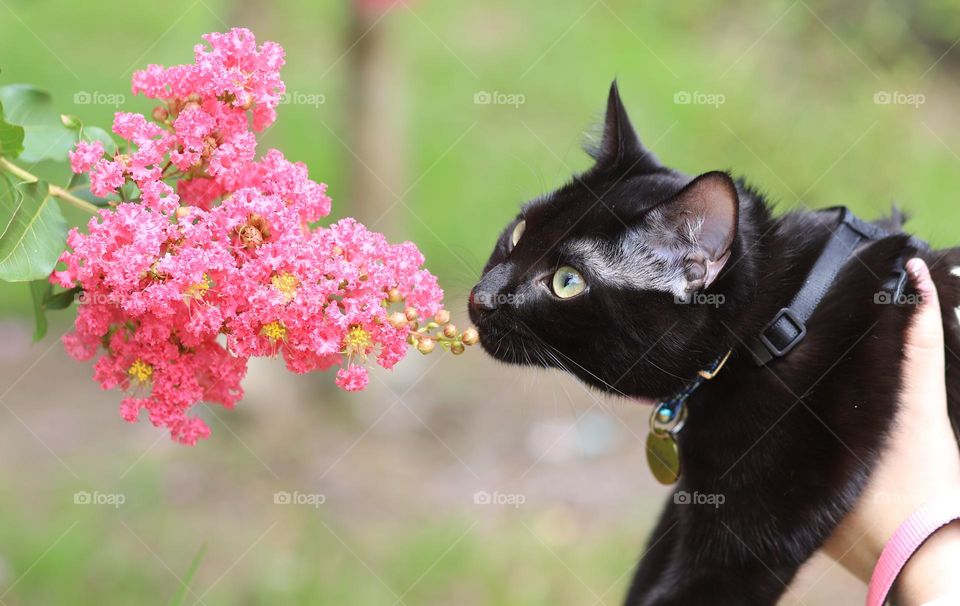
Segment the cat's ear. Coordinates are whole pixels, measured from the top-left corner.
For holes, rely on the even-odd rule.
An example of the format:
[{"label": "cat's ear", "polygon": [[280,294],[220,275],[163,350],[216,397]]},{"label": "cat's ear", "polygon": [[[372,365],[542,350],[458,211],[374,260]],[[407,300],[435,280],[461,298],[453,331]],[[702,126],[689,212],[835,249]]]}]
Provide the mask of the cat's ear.
[{"label": "cat's ear", "polygon": [[647,223],[662,252],[683,265],[684,283],[680,289],[686,293],[695,292],[712,284],[730,257],[731,248],[737,235],[739,211],[739,199],[736,187],[729,175],[723,172],[716,171],[703,174],[693,180],[674,197],[651,210],[647,216]]},{"label": "cat's ear", "polygon": [[610,87],[601,140],[597,145],[588,146],[588,152],[596,161],[596,168],[611,168],[620,167],[628,169],[649,170],[657,169],[660,165],[655,156],[643,147],[630,120],[620,97],[616,80],[614,80]]}]

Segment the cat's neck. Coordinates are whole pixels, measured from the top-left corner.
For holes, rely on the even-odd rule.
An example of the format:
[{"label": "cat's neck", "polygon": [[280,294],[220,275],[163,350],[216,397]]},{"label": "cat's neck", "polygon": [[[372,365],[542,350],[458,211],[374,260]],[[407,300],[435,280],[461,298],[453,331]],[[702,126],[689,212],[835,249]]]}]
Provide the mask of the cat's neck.
[{"label": "cat's neck", "polygon": [[727,298],[733,303],[728,306],[719,331],[715,331],[722,345],[715,349],[722,351],[741,347],[757,336],[782,308],[786,307],[803,284],[835,228],[833,216],[801,208],[775,218],[763,197],[747,189],[742,194],[741,219],[737,253],[731,260]]}]

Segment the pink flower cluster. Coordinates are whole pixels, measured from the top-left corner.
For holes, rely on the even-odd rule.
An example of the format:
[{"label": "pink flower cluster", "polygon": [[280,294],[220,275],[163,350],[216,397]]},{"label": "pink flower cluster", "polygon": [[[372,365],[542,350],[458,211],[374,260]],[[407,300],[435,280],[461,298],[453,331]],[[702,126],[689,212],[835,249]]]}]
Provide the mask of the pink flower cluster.
[{"label": "pink flower cluster", "polygon": [[63,338],[69,354],[82,361],[96,356],[95,377],[102,387],[128,390],[120,410],[124,419],[135,422],[145,408],[153,425],[167,427],[176,441],[192,444],[210,434],[206,423],[189,412],[200,401],[231,407],[242,397],[241,381],[250,357],[282,355],[290,371],[301,373],[339,366],[335,382],[345,390],[362,390],[369,380],[364,362],[370,359],[389,369],[407,353],[409,330],[388,320],[390,293],[400,293],[407,307],[426,318],[439,311],[442,293],[434,276],[421,267],[424,259],[413,243],[393,244],[349,218],[323,229],[309,226],[331,210],[325,185],[309,179],[305,165],[289,162],[277,149],[256,160],[253,132],[271,124],[284,86],[279,77],[284,51],[270,42],[258,48],[251,32],[237,28],[228,33],[203,36],[213,49],[195,48],[195,64],[164,68],[153,65],[133,77],[133,90],[163,101],[150,120],[139,114],[117,113],[112,132],[129,142],[127,153],[108,153],[100,143],[79,142],[70,157],[74,172],[89,172],[92,193],[114,201],[89,222],[86,234],[74,229],[51,282],[82,292],[74,331]]}]

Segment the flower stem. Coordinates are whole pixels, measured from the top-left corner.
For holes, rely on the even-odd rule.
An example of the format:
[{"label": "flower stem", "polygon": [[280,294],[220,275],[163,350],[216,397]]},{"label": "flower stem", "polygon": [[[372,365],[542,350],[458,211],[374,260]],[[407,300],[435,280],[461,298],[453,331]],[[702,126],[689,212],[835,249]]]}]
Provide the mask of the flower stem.
[{"label": "flower stem", "polygon": [[[68,204],[91,214],[95,214],[100,210],[97,206],[72,194],[67,190],[56,185],[50,184],[49,189],[50,195]],[[27,182],[37,182],[39,178],[26,170],[12,163],[7,159],[0,157],[0,169],[9,173]]]}]

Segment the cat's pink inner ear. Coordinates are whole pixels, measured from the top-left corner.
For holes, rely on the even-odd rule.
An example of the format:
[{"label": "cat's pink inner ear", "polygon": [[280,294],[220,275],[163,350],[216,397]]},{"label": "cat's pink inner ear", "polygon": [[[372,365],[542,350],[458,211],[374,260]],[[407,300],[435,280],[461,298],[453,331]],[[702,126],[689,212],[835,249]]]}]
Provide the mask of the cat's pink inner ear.
[{"label": "cat's pink inner ear", "polygon": [[736,236],[739,210],[739,201],[735,185],[728,175],[722,172],[710,172],[697,177],[680,192],[672,203],[672,211],[685,218],[687,232],[708,260],[714,262],[724,261],[727,256]]}]

